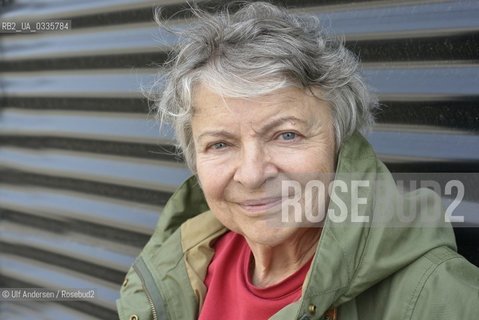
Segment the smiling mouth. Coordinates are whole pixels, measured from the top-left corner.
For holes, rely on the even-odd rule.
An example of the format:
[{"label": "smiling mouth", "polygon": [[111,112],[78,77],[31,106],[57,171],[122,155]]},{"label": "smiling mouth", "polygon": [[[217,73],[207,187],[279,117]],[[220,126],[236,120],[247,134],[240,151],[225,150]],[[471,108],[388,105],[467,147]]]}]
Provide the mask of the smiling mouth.
[{"label": "smiling mouth", "polygon": [[241,202],[238,203],[241,208],[250,213],[255,214],[262,213],[281,204],[282,202],[282,197],[272,197],[270,198],[266,198],[254,200],[249,200]]}]

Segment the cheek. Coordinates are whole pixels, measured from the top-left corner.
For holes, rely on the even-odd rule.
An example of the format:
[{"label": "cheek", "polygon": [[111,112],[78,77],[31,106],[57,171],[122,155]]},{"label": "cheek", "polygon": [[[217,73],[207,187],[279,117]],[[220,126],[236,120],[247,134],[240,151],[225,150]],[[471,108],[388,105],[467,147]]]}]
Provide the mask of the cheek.
[{"label": "cheek", "polygon": [[215,165],[207,161],[203,162],[199,161],[197,164],[197,174],[208,205],[215,217],[227,228],[236,232],[241,232],[234,217],[232,205],[228,200],[227,195],[227,190],[231,189],[229,184],[232,179],[230,175],[228,175],[228,170],[221,166]]},{"label": "cheek", "polygon": [[311,163],[310,161],[312,167],[316,167],[318,172],[319,171],[326,173],[334,173],[335,169],[335,145],[332,139],[328,138],[321,142],[318,146],[316,150],[314,155],[310,155]]},{"label": "cheek", "polygon": [[302,176],[315,176],[319,174],[330,173],[334,173],[335,168],[334,165],[334,150],[327,148],[314,148],[302,153],[298,152],[297,154],[291,156],[287,164],[288,169],[287,170],[292,173],[296,173]]},{"label": "cheek", "polygon": [[327,173],[334,173],[335,169],[335,152],[333,148],[329,148],[322,150],[322,151],[318,158],[318,166],[322,166],[321,171]]},{"label": "cheek", "polygon": [[234,220],[234,216],[231,211],[231,205],[225,197],[225,190],[227,185],[221,177],[216,173],[209,175],[200,175],[200,171],[198,169],[198,174],[205,197],[209,207],[215,217],[226,227],[231,230],[238,232],[239,230]]},{"label": "cheek", "polygon": [[206,162],[197,161],[197,174],[203,191],[207,201],[212,206],[214,201],[219,201],[223,200],[224,188],[225,190],[228,180],[223,171],[216,166]]}]

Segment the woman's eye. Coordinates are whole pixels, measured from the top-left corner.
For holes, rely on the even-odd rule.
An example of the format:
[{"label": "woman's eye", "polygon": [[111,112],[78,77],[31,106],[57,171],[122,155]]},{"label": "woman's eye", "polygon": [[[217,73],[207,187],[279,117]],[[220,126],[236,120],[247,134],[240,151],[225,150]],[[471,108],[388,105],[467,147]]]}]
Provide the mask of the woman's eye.
[{"label": "woman's eye", "polygon": [[222,142],[217,143],[213,144],[212,143],[211,148],[218,150],[216,149],[221,149],[226,147],[226,143]]},{"label": "woman's eye", "polygon": [[297,134],[293,132],[286,132],[284,133],[283,133],[279,136],[284,140],[294,140],[297,136]]}]

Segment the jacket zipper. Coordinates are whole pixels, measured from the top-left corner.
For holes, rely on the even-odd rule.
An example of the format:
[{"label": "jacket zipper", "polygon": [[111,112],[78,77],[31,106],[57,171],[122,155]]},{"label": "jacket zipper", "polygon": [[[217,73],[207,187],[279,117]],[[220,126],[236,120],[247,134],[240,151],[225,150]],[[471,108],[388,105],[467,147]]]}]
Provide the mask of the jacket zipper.
[{"label": "jacket zipper", "polygon": [[147,299],[151,308],[153,316],[153,320],[158,320],[158,317],[156,308],[152,297],[146,281],[145,280],[143,271],[149,273],[148,278],[152,278],[151,274],[147,268],[145,263],[144,262],[141,258],[141,257],[134,263],[133,267],[135,271],[139,277],[142,283],[143,288],[147,297]]}]

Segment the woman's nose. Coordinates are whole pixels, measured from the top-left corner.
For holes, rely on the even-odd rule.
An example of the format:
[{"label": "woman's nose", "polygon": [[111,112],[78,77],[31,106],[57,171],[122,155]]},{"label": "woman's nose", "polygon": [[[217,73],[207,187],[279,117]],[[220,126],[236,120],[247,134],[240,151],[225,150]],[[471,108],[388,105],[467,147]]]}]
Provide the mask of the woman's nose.
[{"label": "woman's nose", "polygon": [[276,176],[278,171],[274,163],[274,159],[271,158],[260,145],[250,146],[244,147],[238,160],[238,162],[234,176],[234,180],[240,183],[245,187],[249,189],[256,189],[261,188],[266,181]]}]

